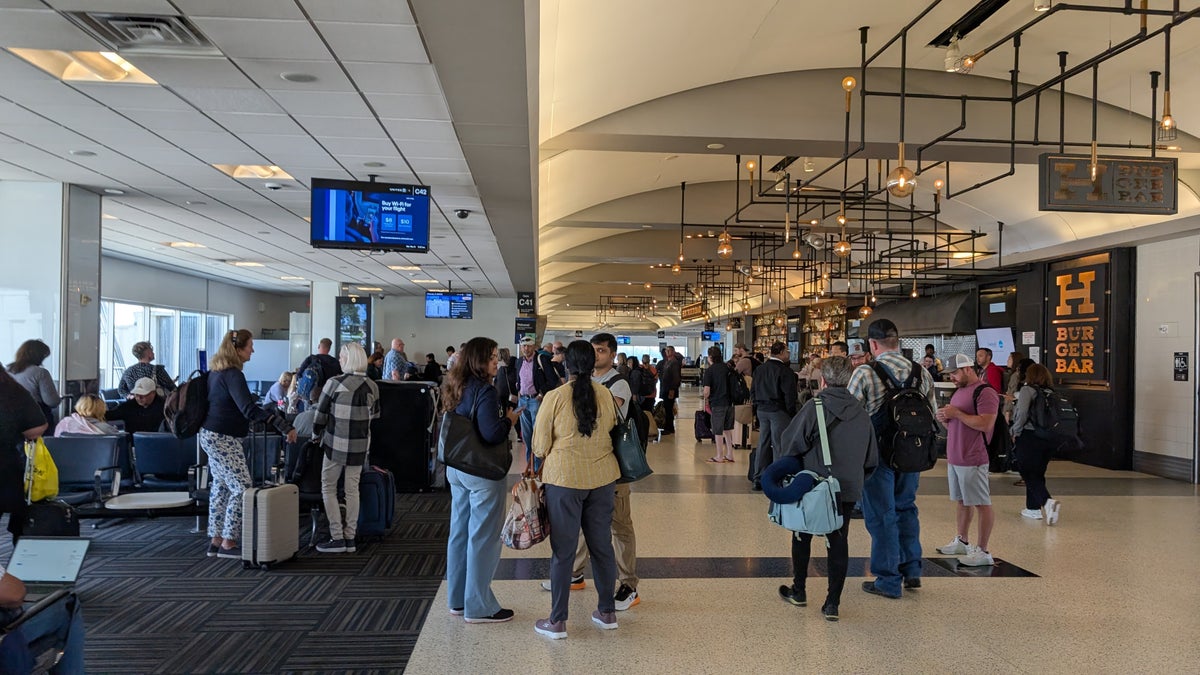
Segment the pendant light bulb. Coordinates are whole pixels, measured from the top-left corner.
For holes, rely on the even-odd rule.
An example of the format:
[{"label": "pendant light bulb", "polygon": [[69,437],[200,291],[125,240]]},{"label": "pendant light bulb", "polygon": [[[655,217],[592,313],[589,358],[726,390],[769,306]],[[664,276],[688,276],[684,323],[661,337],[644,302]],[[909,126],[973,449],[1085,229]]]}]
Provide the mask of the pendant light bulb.
[{"label": "pendant light bulb", "polygon": [[860,318],[865,319],[870,316],[873,312],[872,308],[868,305],[864,305],[859,309],[858,313]]},{"label": "pendant light bulb", "polygon": [[792,253],[793,259],[798,260],[803,256],[799,248],[799,241],[798,237],[795,241],[795,247]]},{"label": "pendant light bulb", "polygon": [[916,277],[914,275],[912,287],[910,294],[910,297],[915,298],[919,296],[917,285]]},{"label": "pendant light bulb", "polygon": [[916,186],[915,174],[909,168],[904,165],[904,143],[899,143],[898,165],[888,174],[886,188],[890,195],[899,198],[906,198],[911,196]]},{"label": "pendant light bulb", "polygon": [[731,258],[733,254],[732,237],[726,230],[718,236],[717,256],[723,259],[727,259]]},{"label": "pendant light bulb", "polygon": [[1051,7],[1051,0],[1034,0],[1033,5],[1033,10],[1037,12],[1044,12],[1048,11]]},{"label": "pendant light bulb", "polygon": [[681,265],[678,263],[674,263],[671,268],[671,271],[674,276],[679,276],[681,273]]}]

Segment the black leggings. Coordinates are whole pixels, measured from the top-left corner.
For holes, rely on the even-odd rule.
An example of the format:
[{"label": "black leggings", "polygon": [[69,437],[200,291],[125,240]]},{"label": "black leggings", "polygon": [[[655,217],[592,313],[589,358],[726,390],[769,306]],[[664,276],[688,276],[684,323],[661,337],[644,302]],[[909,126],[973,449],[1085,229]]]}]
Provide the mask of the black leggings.
[{"label": "black leggings", "polygon": [[1026,429],[1016,439],[1014,449],[1018,471],[1025,482],[1026,492],[1026,509],[1039,510],[1050,497],[1046,484],[1045,477],[1049,462],[1058,444],[1054,441],[1037,438],[1032,430]]},{"label": "black leggings", "polygon": [[[854,502],[844,502],[839,505],[843,518],[842,528],[826,535],[828,546],[828,592],[825,603],[839,605],[848,569],[848,531],[851,521],[849,515],[854,506]],[[794,573],[793,586],[797,589],[804,589],[811,555],[811,544],[814,534],[796,533],[792,539],[792,557]]]}]

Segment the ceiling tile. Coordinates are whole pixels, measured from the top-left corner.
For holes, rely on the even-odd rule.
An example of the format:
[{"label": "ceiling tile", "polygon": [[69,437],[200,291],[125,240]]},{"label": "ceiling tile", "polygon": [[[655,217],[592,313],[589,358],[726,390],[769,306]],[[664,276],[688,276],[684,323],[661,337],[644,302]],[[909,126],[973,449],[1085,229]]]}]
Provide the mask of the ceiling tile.
[{"label": "ceiling tile", "polygon": [[403,150],[405,140],[445,142],[459,142],[454,127],[450,122],[442,121],[395,119],[382,119],[381,121],[392,137],[396,139]]},{"label": "ceiling tile", "polygon": [[344,159],[351,164],[359,164],[370,161],[379,161],[392,165],[402,165],[403,161],[390,141],[385,139],[349,138],[319,137],[319,141],[332,153]]},{"label": "ceiling tile", "polygon": [[419,31],[412,25],[393,25],[362,23],[317,22],[317,28],[340,60],[391,63],[430,63]]},{"label": "ceiling tile", "polygon": [[106,47],[52,10],[34,9],[0,9],[0,46],[9,47],[47,49],[98,51]]},{"label": "ceiling tile", "polygon": [[304,15],[297,6],[294,0],[255,0],[247,2],[246,0],[172,0],[187,15],[193,17],[226,17],[264,19],[303,19]]},{"label": "ceiling tile", "polygon": [[406,158],[462,159],[463,155],[461,148],[456,139],[452,141],[439,141],[405,140],[397,141]]},{"label": "ceiling tile", "polygon": [[205,112],[214,111],[249,113],[278,113],[283,111],[264,91],[256,89],[221,89],[176,87],[175,92],[196,107]]},{"label": "ceiling tile", "polygon": [[433,65],[428,64],[343,62],[360,91],[367,93],[400,94],[442,94]]},{"label": "ceiling tile", "polygon": [[131,119],[146,129],[158,132],[168,130],[218,132],[222,131],[220,127],[204,115],[198,112],[190,110],[175,111],[165,114],[161,111],[141,110],[129,110],[124,113]]},{"label": "ceiling tile", "polygon": [[[46,0],[49,5],[60,11],[101,11],[109,13],[165,15],[173,15],[177,13],[168,0],[105,0],[101,3],[97,3],[96,0]],[[102,8],[96,6],[102,4]]]},{"label": "ceiling tile", "polygon": [[[332,91],[355,91],[353,86],[342,69],[336,61],[327,60],[248,59],[240,58],[235,60],[239,67],[262,88],[273,91],[280,90],[315,91],[327,92]],[[283,73],[301,73],[311,75],[318,79],[313,82],[292,82],[282,78]]]},{"label": "ceiling tile", "polygon": [[367,97],[372,106],[380,117],[404,119],[417,119],[450,120],[450,115],[444,97],[440,94],[431,95],[427,94],[372,94]]},{"label": "ceiling tile", "polygon": [[370,118],[374,117],[360,97],[354,94],[332,96],[326,92],[275,91],[270,94],[282,107],[290,113],[297,116],[354,117]]},{"label": "ceiling tile", "polygon": [[282,114],[212,112],[210,115],[216,122],[229,131],[235,134],[246,133],[263,133],[300,134],[304,132],[288,115]]},{"label": "ceiling tile", "polygon": [[307,21],[230,18],[196,18],[195,22],[208,38],[221,49],[223,53],[232,58],[248,58],[271,59],[284,58],[322,60],[330,58],[330,54]]},{"label": "ceiling tile", "polygon": [[397,24],[414,24],[415,21],[406,2],[382,2],[378,0],[301,0],[301,4],[312,18],[317,21],[339,21],[351,16],[357,21],[376,24],[390,23]]},{"label": "ceiling tile", "polygon": [[304,116],[296,116],[296,120],[309,134],[320,137],[325,137],[386,140],[387,134],[377,119],[367,118]]},{"label": "ceiling tile", "polygon": [[191,110],[191,106],[170,91],[161,87],[144,85],[122,84],[76,83],[71,85],[81,93],[112,108],[120,110],[138,109],[153,110]]},{"label": "ceiling tile", "polygon": [[419,158],[410,158],[410,162],[417,173],[423,175],[428,172],[437,173],[469,173],[470,170],[465,159],[441,159]]},{"label": "ceiling tile", "polygon": [[254,83],[243,74],[225,57],[192,57],[131,54],[126,58],[161,85],[173,87],[230,88],[254,88]]}]

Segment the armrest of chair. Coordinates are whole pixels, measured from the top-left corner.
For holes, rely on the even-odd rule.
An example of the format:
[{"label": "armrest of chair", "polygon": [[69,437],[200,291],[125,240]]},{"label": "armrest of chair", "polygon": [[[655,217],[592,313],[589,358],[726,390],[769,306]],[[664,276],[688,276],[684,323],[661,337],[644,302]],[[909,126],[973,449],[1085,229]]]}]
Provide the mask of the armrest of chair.
[{"label": "armrest of chair", "polygon": [[108,471],[113,471],[112,489],[108,497],[114,497],[119,495],[121,479],[121,472],[119,466],[113,466],[101,467],[97,469],[94,474],[94,494],[97,502],[103,501],[105,495],[102,484],[103,478],[103,474]]},{"label": "armrest of chair", "polygon": [[202,490],[207,490],[209,486],[209,480],[210,474],[208,465],[193,465],[188,468],[188,491],[190,496],[195,499],[200,499],[199,495]]},{"label": "armrest of chair", "polygon": [[13,632],[30,618],[54,604],[63,598],[73,593],[73,589],[60,589],[48,595],[22,611],[21,615],[0,629],[0,634],[7,634]]}]

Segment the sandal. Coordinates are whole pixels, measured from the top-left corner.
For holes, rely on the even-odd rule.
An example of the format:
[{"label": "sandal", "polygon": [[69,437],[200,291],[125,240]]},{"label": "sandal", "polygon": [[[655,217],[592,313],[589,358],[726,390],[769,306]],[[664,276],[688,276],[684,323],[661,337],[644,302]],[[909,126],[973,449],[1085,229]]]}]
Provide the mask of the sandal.
[{"label": "sandal", "polygon": [[711,457],[707,459],[707,462],[712,463],[722,463],[725,461],[722,459],[714,457]]},{"label": "sandal", "polygon": [[735,463],[735,460],[731,457],[729,458],[724,458],[721,462],[728,463]]}]

